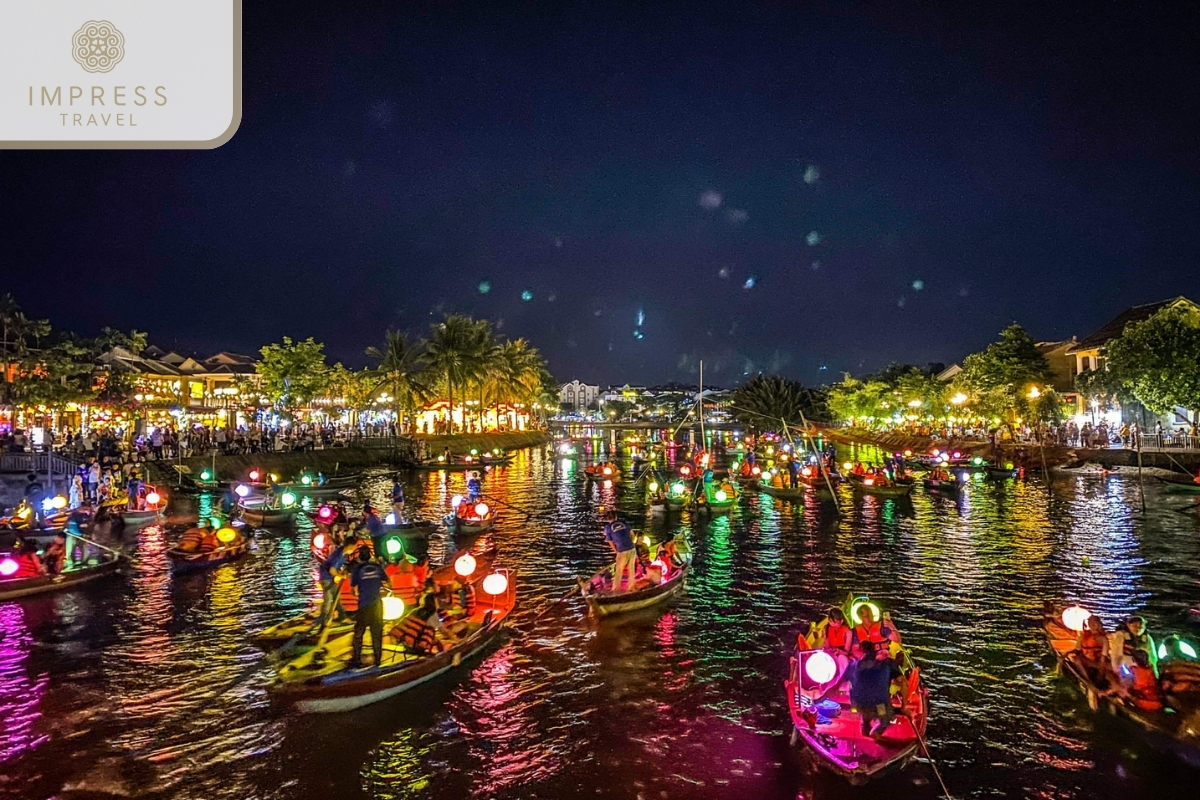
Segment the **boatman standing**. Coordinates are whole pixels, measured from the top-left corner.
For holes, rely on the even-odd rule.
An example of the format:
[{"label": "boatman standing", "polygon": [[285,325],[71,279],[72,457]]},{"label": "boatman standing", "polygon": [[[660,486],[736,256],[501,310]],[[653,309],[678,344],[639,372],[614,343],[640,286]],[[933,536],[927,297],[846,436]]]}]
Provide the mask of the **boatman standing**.
[{"label": "boatman standing", "polygon": [[627,570],[629,574],[629,589],[633,588],[636,581],[636,551],[632,532],[626,523],[618,519],[615,512],[610,511],[606,514],[605,537],[615,553],[615,559],[612,584],[612,589],[614,593],[623,591],[624,576]]},{"label": "boatman standing", "polygon": [[362,668],[361,656],[364,634],[369,629],[371,633],[375,667],[380,666],[382,659],[383,607],[381,590],[387,576],[383,568],[371,560],[370,548],[363,546],[358,549],[357,554],[358,562],[355,566],[351,575],[351,585],[356,589],[358,602],[352,644],[352,660],[349,666],[352,670]]},{"label": "boatman standing", "polygon": [[404,488],[398,478],[396,478],[391,489],[391,501],[393,506],[395,517],[395,524],[400,525],[404,523],[405,519],[404,511],[405,509],[405,499]]}]

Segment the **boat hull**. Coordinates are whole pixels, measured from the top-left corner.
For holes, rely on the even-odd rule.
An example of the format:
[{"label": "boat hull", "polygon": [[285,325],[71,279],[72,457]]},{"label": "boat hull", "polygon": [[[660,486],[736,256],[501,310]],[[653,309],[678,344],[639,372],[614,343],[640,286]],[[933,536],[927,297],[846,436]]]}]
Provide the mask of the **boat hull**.
[{"label": "boat hull", "polygon": [[173,573],[183,573],[200,571],[217,567],[246,555],[249,546],[246,541],[234,547],[227,547],[205,553],[191,554],[172,549],[168,552]]},{"label": "boat hull", "polygon": [[39,576],[30,578],[8,579],[0,580],[0,601],[71,589],[82,585],[96,579],[116,573],[120,567],[120,558],[115,558],[102,564],[68,572],[55,576]]},{"label": "boat hull", "polygon": [[691,564],[686,564],[677,569],[677,574],[663,584],[653,585],[640,590],[616,594],[605,592],[596,593],[590,590],[590,584],[584,584],[582,594],[591,612],[602,617],[631,612],[646,608],[667,601],[683,588]]},{"label": "boat hull", "polygon": [[798,501],[803,499],[805,491],[803,488],[792,488],[776,487],[765,484],[759,484],[758,488],[760,492],[774,498],[791,501]]},{"label": "boat hull", "polygon": [[248,508],[242,508],[241,517],[248,525],[258,527],[287,525],[292,523],[297,512],[296,508],[282,509]]}]

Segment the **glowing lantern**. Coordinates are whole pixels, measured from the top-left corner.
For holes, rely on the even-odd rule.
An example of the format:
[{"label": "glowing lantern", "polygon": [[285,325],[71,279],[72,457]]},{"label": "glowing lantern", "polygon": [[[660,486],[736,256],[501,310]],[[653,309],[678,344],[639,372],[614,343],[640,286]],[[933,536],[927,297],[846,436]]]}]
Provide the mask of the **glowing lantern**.
[{"label": "glowing lantern", "polygon": [[908,449],[907,448],[904,452],[904,456],[907,458],[912,456],[912,451]]},{"label": "glowing lantern", "polygon": [[468,577],[473,574],[476,568],[476,561],[474,557],[468,553],[464,553],[455,560],[454,567],[456,574],[462,577]]},{"label": "glowing lantern", "polygon": [[805,661],[805,672],[809,679],[818,684],[825,684],[834,678],[837,668],[834,658],[829,654],[823,651],[815,651]]},{"label": "glowing lantern", "polygon": [[717,490],[714,494],[715,500],[719,502],[725,502],[728,498],[727,493],[723,490]]},{"label": "glowing lantern", "polygon": [[486,517],[490,510],[486,503],[481,503],[475,504],[474,510],[477,515],[481,518]]},{"label": "glowing lantern", "polygon": [[396,525],[397,523],[396,516],[394,512],[389,512],[386,516],[384,520],[386,525]]},{"label": "glowing lantern", "polygon": [[28,519],[31,513],[31,509],[27,506],[17,511],[16,515],[18,518],[23,520]]},{"label": "glowing lantern", "polygon": [[438,461],[441,462],[445,462],[445,456],[443,455],[439,455],[438,457]]},{"label": "glowing lantern", "polygon": [[233,542],[237,539],[238,535],[236,530],[230,527],[222,527],[216,532],[216,536],[219,541],[224,544],[229,544]]},{"label": "glowing lantern", "polygon": [[[67,499],[61,495],[53,497],[52,504],[52,508],[60,510],[66,507],[68,503]],[[157,499],[151,501],[149,494],[147,497],[147,501],[153,504],[157,504]]]},{"label": "glowing lantern", "polygon": [[464,461],[469,463],[471,462],[473,457],[470,455],[468,455],[464,457]]},{"label": "glowing lantern", "polygon": [[10,577],[18,571],[19,567],[18,563],[13,558],[6,558],[0,561],[0,576],[6,577]]},{"label": "glowing lantern", "polygon": [[931,451],[931,455],[936,457],[940,454],[940,450],[935,448]]},{"label": "glowing lantern", "polygon": [[42,509],[44,512],[48,512],[52,510],[54,506],[54,498],[44,498],[42,501]]},{"label": "glowing lantern", "polygon": [[151,491],[146,495],[145,499],[148,505],[153,506],[157,506],[161,500],[161,496],[155,491]]},{"label": "glowing lantern", "polygon": [[757,475],[761,474],[761,470],[758,466],[754,466],[751,470],[752,475]]},{"label": "glowing lantern", "polygon": [[244,484],[240,484],[233,489],[237,495],[241,498],[247,497],[250,493],[250,488]]},{"label": "glowing lantern", "polygon": [[284,492],[280,498],[281,501],[284,506],[289,506],[294,505],[296,501],[296,497],[293,493],[289,492]]},{"label": "glowing lantern", "polygon": [[212,473],[207,470],[201,471],[200,477],[202,481],[210,481],[212,477]]},{"label": "glowing lantern", "polygon": [[807,466],[802,468],[801,473],[804,477],[811,477],[813,473],[812,469]]},{"label": "glowing lantern", "polygon": [[972,462],[975,466],[979,466],[983,463],[983,459],[979,456],[975,456],[972,460]]},{"label": "glowing lantern", "polygon": [[278,483],[279,479],[279,475],[273,473],[269,475],[270,481],[273,483]]},{"label": "glowing lantern", "polygon": [[479,453],[478,449],[472,447],[471,452],[470,450],[471,455],[475,456]]},{"label": "glowing lantern", "polygon": [[1076,632],[1082,632],[1091,616],[1091,612],[1081,606],[1076,604],[1064,609],[1062,613],[1062,620],[1065,626],[1069,629]]},{"label": "glowing lantern", "polygon": [[959,451],[954,451],[952,457],[955,461],[961,458],[961,452]]},{"label": "glowing lantern", "polygon": [[393,595],[389,595],[382,598],[383,606],[383,619],[386,621],[393,621],[402,617],[405,610],[405,605],[402,599]]},{"label": "glowing lantern", "polygon": [[1197,650],[1187,641],[1180,640],[1178,644],[1179,651],[1185,656],[1193,659],[1197,658]]},{"label": "glowing lantern", "polygon": [[611,476],[613,471],[611,466],[605,465],[602,470],[602,474],[606,476]]},{"label": "glowing lantern", "polygon": [[457,494],[451,497],[451,504],[452,508],[457,509],[464,499],[462,495]]},{"label": "glowing lantern", "polygon": [[1014,466],[1012,462],[1006,462],[1005,467],[1005,469],[1009,470],[1013,470]]},{"label": "glowing lantern", "polygon": [[326,505],[321,507],[318,512],[318,516],[324,523],[330,520],[334,517],[334,512],[332,508]]},{"label": "glowing lantern", "polygon": [[493,573],[485,578],[483,582],[483,588],[485,593],[492,596],[496,596],[505,593],[508,587],[508,580],[502,573]]},{"label": "glowing lantern", "polygon": [[303,475],[301,479],[301,483],[306,486],[310,485],[312,482],[312,477],[308,475]]},{"label": "glowing lantern", "polygon": [[684,493],[685,487],[680,483],[676,483],[671,486],[671,493],[676,495],[680,495]]},{"label": "glowing lantern", "polygon": [[319,532],[313,537],[312,546],[315,550],[324,550],[326,546],[327,542],[326,536],[323,532]]},{"label": "glowing lantern", "polygon": [[260,478],[260,474],[258,470],[251,470],[249,473],[249,480],[257,482]]},{"label": "glowing lantern", "polygon": [[211,526],[216,529],[223,527],[223,521],[219,516],[210,517],[209,522]]},{"label": "glowing lantern", "polygon": [[853,464],[847,461],[848,462],[844,462],[842,466],[844,470],[848,472],[852,470]]},{"label": "glowing lantern", "polygon": [[389,556],[396,556],[403,552],[403,546],[401,540],[397,537],[392,537],[385,540],[384,549]]},{"label": "glowing lantern", "polygon": [[865,477],[863,481],[864,485],[870,486],[874,485],[875,481],[873,477]]},{"label": "glowing lantern", "polygon": [[658,483],[653,481],[649,483],[648,488],[650,492],[657,492],[659,488]]}]

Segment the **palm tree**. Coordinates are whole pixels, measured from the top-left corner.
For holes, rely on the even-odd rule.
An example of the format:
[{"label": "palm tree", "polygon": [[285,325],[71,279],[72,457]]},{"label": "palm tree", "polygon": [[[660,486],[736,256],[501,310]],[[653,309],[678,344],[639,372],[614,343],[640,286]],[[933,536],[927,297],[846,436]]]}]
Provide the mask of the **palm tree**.
[{"label": "palm tree", "polygon": [[[445,382],[450,409],[450,432],[453,432],[453,390],[455,385],[462,386],[465,390],[469,381],[476,375],[480,345],[480,324],[468,316],[456,314],[448,316],[443,322],[433,325],[431,335],[426,345],[426,356],[429,367]],[[487,323],[487,330],[490,338],[490,323]]]},{"label": "palm tree", "polygon": [[380,388],[387,388],[392,397],[398,430],[402,427],[401,409],[411,409],[428,395],[428,388],[421,377],[428,361],[419,344],[411,342],[403,332],[386,331],[384,346],[380,348],[374,346],[367,348],[366,355],[379,363],[371,372],[375,384],[371,390],[372,394]]}]

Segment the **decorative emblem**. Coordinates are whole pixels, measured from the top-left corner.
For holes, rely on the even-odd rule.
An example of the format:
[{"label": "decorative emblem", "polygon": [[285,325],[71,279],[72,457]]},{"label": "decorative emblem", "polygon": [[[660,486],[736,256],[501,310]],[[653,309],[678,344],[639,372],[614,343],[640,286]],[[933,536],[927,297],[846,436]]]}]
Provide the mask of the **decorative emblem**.
[{"label": "decorative emblem", "polygon": [[109,21],[88,21],[72,36],[72,57],[89,73],[108,73],[123,59],[125,42],[123,34]]}]

